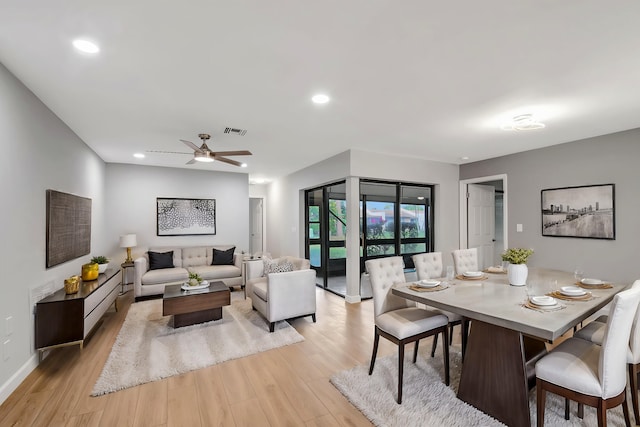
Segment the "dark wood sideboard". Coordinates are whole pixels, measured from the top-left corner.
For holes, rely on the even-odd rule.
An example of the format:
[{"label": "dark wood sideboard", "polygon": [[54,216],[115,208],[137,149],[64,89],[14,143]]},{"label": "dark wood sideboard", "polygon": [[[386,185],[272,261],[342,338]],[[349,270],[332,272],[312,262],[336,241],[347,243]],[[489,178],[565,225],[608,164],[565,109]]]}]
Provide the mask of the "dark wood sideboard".
[{"label": "dark wood sideboard", "polygon": [[53,294],[37,302],[35,310],[35,346],[41,356],[44,350],[55,347],[78,344],[82,348],[85,340],[95,327],[108,308],[115,302],[117,311],[117,297],[119,293],[119,270],[109,268],[94,281],[80,281],[78,293],[67,295],[64,289],[60,289]]}]

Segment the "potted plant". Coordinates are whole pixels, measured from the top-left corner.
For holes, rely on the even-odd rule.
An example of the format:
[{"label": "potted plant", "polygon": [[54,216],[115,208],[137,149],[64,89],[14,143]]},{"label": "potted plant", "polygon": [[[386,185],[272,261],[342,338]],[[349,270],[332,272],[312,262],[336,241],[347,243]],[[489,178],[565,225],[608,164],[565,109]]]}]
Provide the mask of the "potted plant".
[{"label": "potted plant", "polygon": [[501,255],[503,261],[509,262],[507,270],[507,274],[510,284],[514,286],[521,286],[525,285],[528,274],[528,268],[526,264],[527,260],[534,252],[532,249],[520,248],[509,248]]},{"label": "potted plant", "polygon": [[103,256],[94,256],[91,260],[90,262],[93,263],[98,264],[99,268],[99,273],[104,273],[108,267],[109,263],[109,259],[107,257]]},{"label": "potted plant", "polygon": [[189,273],[189,283],[188,281],[189,286],[197,286],[201,284],[202,280],[202,278],[196,273]]}]

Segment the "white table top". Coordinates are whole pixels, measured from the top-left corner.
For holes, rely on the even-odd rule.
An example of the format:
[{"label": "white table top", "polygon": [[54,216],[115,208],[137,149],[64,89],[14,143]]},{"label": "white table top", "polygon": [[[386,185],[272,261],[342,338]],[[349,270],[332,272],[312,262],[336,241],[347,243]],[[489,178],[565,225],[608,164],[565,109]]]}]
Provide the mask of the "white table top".
[{"label": "white table top", "polygon": [[[557,300],[567,308],[551,312],[542,312],[521,306],[528,299],[526,286],[509,286],[506,274],[495,274],[487,273],[488,280],[463,280],[455,279],[449,283],[449,289],[431,292],[417,292],[408,288],[411,283],[393,285],[392,294],[434,307],[459,314],[473,320],[477,320],[518,331],[531,336],[551,341],[559,337],[574,326],[594,313],[612,300],[614,295],[628,286],[614,283],[611,289],[587,289],[595,298],[588,301],[573,301]],[[573,274],[556,270],[530,269],[528,279],[538,281],[540,294],[575,284]]]}]

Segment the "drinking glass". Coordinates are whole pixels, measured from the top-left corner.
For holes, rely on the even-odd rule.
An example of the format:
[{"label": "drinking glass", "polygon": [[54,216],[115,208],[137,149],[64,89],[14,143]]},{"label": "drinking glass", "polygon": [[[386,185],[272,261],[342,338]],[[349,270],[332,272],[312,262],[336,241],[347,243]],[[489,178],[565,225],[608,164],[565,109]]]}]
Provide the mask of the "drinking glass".
[{"label": "drinking glass", "polygon": [[503,272],[506,272],[508,269],[509,261],[502,261],[501,267]]},{"label": "drinking glass", "polygon": [[583,278],[584,276],[583,271],[580,267],[576,267],[574,270],[574,280],[575,278],[576,282],[580,282]]},{"label": "drinking glass", "polygon": [[450,265],[446,267],[446,279],[449,280],[449,281],[454,279],[454,270],[453,266]]}]

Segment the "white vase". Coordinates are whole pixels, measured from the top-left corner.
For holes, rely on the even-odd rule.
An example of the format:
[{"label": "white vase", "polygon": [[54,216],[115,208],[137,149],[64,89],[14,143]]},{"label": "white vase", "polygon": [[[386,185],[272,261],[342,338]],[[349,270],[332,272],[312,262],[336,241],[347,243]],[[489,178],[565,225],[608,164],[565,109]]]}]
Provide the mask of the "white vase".
[{"label": "white vase", "polygon": [[514,286],[525,286],[528,274],[528,268],[526,264],[509,264],[507,271],[507,276],[510,284]]},{"label": "white vase", "polygon": [[105,272],[109,265],[109,263],[104,263],[106,264],[98,264],[99,268],[99,272],[100,274]]}]

